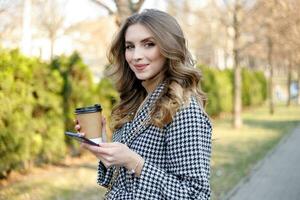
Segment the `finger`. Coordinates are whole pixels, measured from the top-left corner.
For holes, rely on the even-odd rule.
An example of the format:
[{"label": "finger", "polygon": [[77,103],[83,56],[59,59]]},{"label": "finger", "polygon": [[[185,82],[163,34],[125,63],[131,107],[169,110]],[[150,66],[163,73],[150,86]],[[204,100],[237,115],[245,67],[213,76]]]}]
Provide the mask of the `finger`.
[{"label": "finger", "polygon": [[104,117],[102,117],[101,126],[102,124],[102,134],[106,134],[106,118]]},{"label": "finger", "polygon": [[78,132],[78,134],[84,137],[85,135],[85,133],[83,132]]},{"label": "finger", "polygon": [[100,148],[96,146],[92,145],[90,145],[88,144],[83,142],[82,144],[81,142],[81,146],[86,149],[94,153],[98,153]]},{"label": "finger", "polygon": [[75,129],[76,131],[80,131],[81,128],[79,124],[77,124],[76,126],[75,124]]},{"label": "finger", "polygon": [[100,145],[99,146],[102,148],[110,148],[113,146],[109,144],[111,143],[102,142],[98,144]]},{"label": "finger", "polygon": [[101,138],[102,136],[102,141],[103,143],[107,143],[107,136],[105,132],[102,132]]},{"label": "finger", "polygon": [[81,147],[85,149],[91,153],[96,157],[102,161],[104,159],[102,157],[104,156],[98,152],[97,149],[94,149],[90,147],[91,146],[85,143],[81,143]]},{"label": "finger", "polygon": [[102,122],[101,120],[102,128],[102,132],[101,130],[102,136],[102,142],[107,142],[106,127],[106,118],[104,117],[102,117]]},{"label": "finger", "polygon": [[99,146],[105,149],[107,148],[108,149],[118,147],[122,145],[122,143],[116,142],[103,142],[99,144]]},{"label": "finger", "polygon": [[100,159],[101,158],[105,156],[110,156],[110,157],[114,154],[111,148],[103,148],[98,146],[90,145],[86,143],[81,143],[81,147],[87,150],[93,154]]},{"label": "finger", "polygon": [[116,163],[112,157],[108,157],[106,158],[102,157],[102,159],[106,165],[106,167],[110,167],[111,166],[116,165]]},{"label": "finger", "polygon": [[103,116],[101,119],[101,123],[103,126],[101,127],[105,127],[106,125],[106,118]]},{"label": "finger", "polygon": [[101,157],[106,156],[111,156],[111,150],[106,148],[107,149],[105,149],[101,147],[96,146],[87,144],[88,143],[82,143],[81,146],[86,149],[93,153],[94,154],[98,156],[99,154]]},{"label": "finger", "polygon": [[112,166],[112,164],[105,159],[103,158],[100,159],[102,163],[103,163],[106,168],[108,168]]}]

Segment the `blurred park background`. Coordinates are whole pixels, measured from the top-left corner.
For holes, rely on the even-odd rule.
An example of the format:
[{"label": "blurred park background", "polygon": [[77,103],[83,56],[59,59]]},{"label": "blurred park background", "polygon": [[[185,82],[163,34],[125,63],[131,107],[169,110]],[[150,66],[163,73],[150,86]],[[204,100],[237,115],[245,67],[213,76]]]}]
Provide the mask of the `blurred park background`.
[{"label": "blurred park background", "polygon": [[184,30],[192,54],[203,74],[202,86],[208,97],[207,111],[211,116],[214,128],[211,180],[213,200],[222,199],[240,180],[249,175],[253,166],[269,152],[300,123],[300,27],[300,0],[0,0],[0,194],[0,199],[22,200],[27,199],[101,199],[105,190],[96,184],[96,172],[97,160],[87,153],[82,151],[77,143],[64,136],[64,130],[73,130],[74,108],[99,103],[104,107],[103,113],[109,121],[110,111],[119,98],[113,84],[105,75],[105,70],[108,64],[106,53],[112,38],[124,18],[143,9],[154,8],[168,12],[177,19]]}]

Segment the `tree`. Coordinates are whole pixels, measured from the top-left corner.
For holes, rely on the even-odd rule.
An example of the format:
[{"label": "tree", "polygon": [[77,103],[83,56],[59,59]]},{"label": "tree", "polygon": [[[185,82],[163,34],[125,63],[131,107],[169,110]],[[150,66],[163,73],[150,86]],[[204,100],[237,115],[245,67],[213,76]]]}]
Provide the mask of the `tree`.
[{"label": "tree", "polygon": [[135,1],[131,0],[114,0],[112,1],[116,7],[117,8],[115,12],[111,7],[106,4],[104,0],[90,0],[93,2],[102,7],[108,11],[109,15],[113,15],[115,16],[115,20],[117,25],[120,26],[125,19],[132,14],[138,12],[142,6],[145,0],[139,0]]},{"label": "tree", "polygon": [[298,80],[297,83],[298,81],[298,99],[297,97],[298,100],[297,102],[299,106],[300,104],[300,63],[298,60],[297,64],[298,68],[298,78],[297,76]]},{"label": "tree", "polygon": [[291,87],[293,76],[293,74],[298,74],[298,79],[297,83],[298,87],[298,92],[297,103],[300,103],[300,96],[299,92],[300,88],[300,69],[299,65],[300,57],[300,44],[299,40],[300,34],[300,17],[298,11],[300,8],[300,2],[295,0],[284,2],[286,1],[281,2],[284,12],[285,10],[286,22],[287,25],[283,26],[282,30],[285,41],[287,52],[289,56],[288,79],[287,83],[288,95],[287,105],[288,107],[291,103],[292,99],[290,85]]},{"label": "tree", "polygon": [[62,35],[64,32],[65,27],[63,27],[65,19],[63,12],[66,1],[50,0],[41,0],[36,2],[36,6],[39,12],[38,11],[37,17],[37,21],[44,32],[48,38],[50,43],[50,59],[53,59],[54,55],[55,43],[58,37]]},{"label": "tree", "polygon": [[249,45],[253,44],[253,40],[246,38],[247,32],[246,26],[249,22],[246,20],[251,20],[250,14],[253,9],[255,4],[246,0],[232,0],[234,1],[227,0],[223,0],[223,4],[218,1],[217,0],[216,5],[219,4],[220,12],[225,12],[229,19],[223,19],[225,26],[229,29],[231,34],[229,35],[230,43],[232,44],[232,48],[233,64],[234,72],[233,105],[233,128],[240,128],[242,125],[242,92],[241,64],[241,57],[242,53]]},{"label": "tree", "polygon": [[22,7],[20,2],[5,0],[7,1],[0,1],[0,45],[6,46],[5,43],[14,43],[14,46],[18,46],[15,44],[19,43],[20,38],[20,34],[19,33],[21,24],[20,23],[22,18],[22,14],[21,13]]},{"label": "tree", "polygon": [[268,64],[269,78],[269,109],[271,114],[275,113],[274,112],[274,99],[273,94],[274,82],[273,78],[274,74],[275,66],[281,66],[281,68],[287,72],[287,90],[288,94],[287,105],[289,105],[291,100],[290,97],[290,87],[292,79],[292,76],[295,64],[296,63],[295,58],[299,50],[297,46],[299,46],[299,31],[296,30],[299,28],[299,16],[297,12],[297,8],[299,8],[299,1],[282,1],[274,0],[270,1],[264,0],[259,0],[258,2],[259,6],[256,12],[256,16],[258,23],[262,30],[262,34],[265,39],[266,43],[266,48]]},{"label": "tree", "polygon": [[27,55],[30,55],[31,51],[31,38],[32,32],[31,21],[31,16],[32,10],[31,12],[32,5],[31,0],[26,0],[24,1],[23,10],[23,16],[22,21],[23,19],[22,33],[22,37],[21,48],[23,53]]}]

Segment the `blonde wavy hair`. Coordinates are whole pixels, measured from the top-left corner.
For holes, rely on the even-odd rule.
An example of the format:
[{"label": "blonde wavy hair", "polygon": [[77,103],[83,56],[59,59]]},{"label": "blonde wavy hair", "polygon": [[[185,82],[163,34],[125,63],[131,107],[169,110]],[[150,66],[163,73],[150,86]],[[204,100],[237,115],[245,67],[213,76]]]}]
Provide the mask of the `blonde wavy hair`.
[{"label": "blonde wavy hair", "polygon": [[204,94],[201,89],[200,85],[201,73],[194,67],[194,63],[190,54],[187,48],[187,44],[183,32],[175,18],[164,12],[153,9],[147,9],[140,13],[137,13],[127,18],[122,25],[113,42],[109,51],[108,58],[111,64],[109,69],[110,73],[114,80],[116,88],[120,95],[120,102],[112,109],[112,129],[115,130],[122,127],[123,124],[132,120],[134,115],[137,111],[139,106],[147,95],[146,91],[143,87],[140,80],[138,80],[126,61],[125,56],[125,34],[128,27],[134,24],[140,24],[146,27],[152,33],[157,45],[159,46],[161,53],[166,59],[164,74],[164,81],[166,84],[165,88],[152,110],[150,123],[161,128],[165,125],[171,122],[176,112],[183,106],[188,104],[191,95],[195,96],[202,109],[205,105],[206,99]]}]

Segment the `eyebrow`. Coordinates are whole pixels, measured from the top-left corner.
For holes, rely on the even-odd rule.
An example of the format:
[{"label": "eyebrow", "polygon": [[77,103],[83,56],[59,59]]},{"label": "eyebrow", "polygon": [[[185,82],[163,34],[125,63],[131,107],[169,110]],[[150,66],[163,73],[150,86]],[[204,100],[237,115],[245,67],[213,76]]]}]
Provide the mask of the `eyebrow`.
[{"label": "eyebrow", "polygon": [[[155,38],[151,36],[146,38],[140,41],[143,43],[146,42],[152,39],[153,41],[154,39]],[[130,41],[125,41],[125,43],[133,43]]]}]

